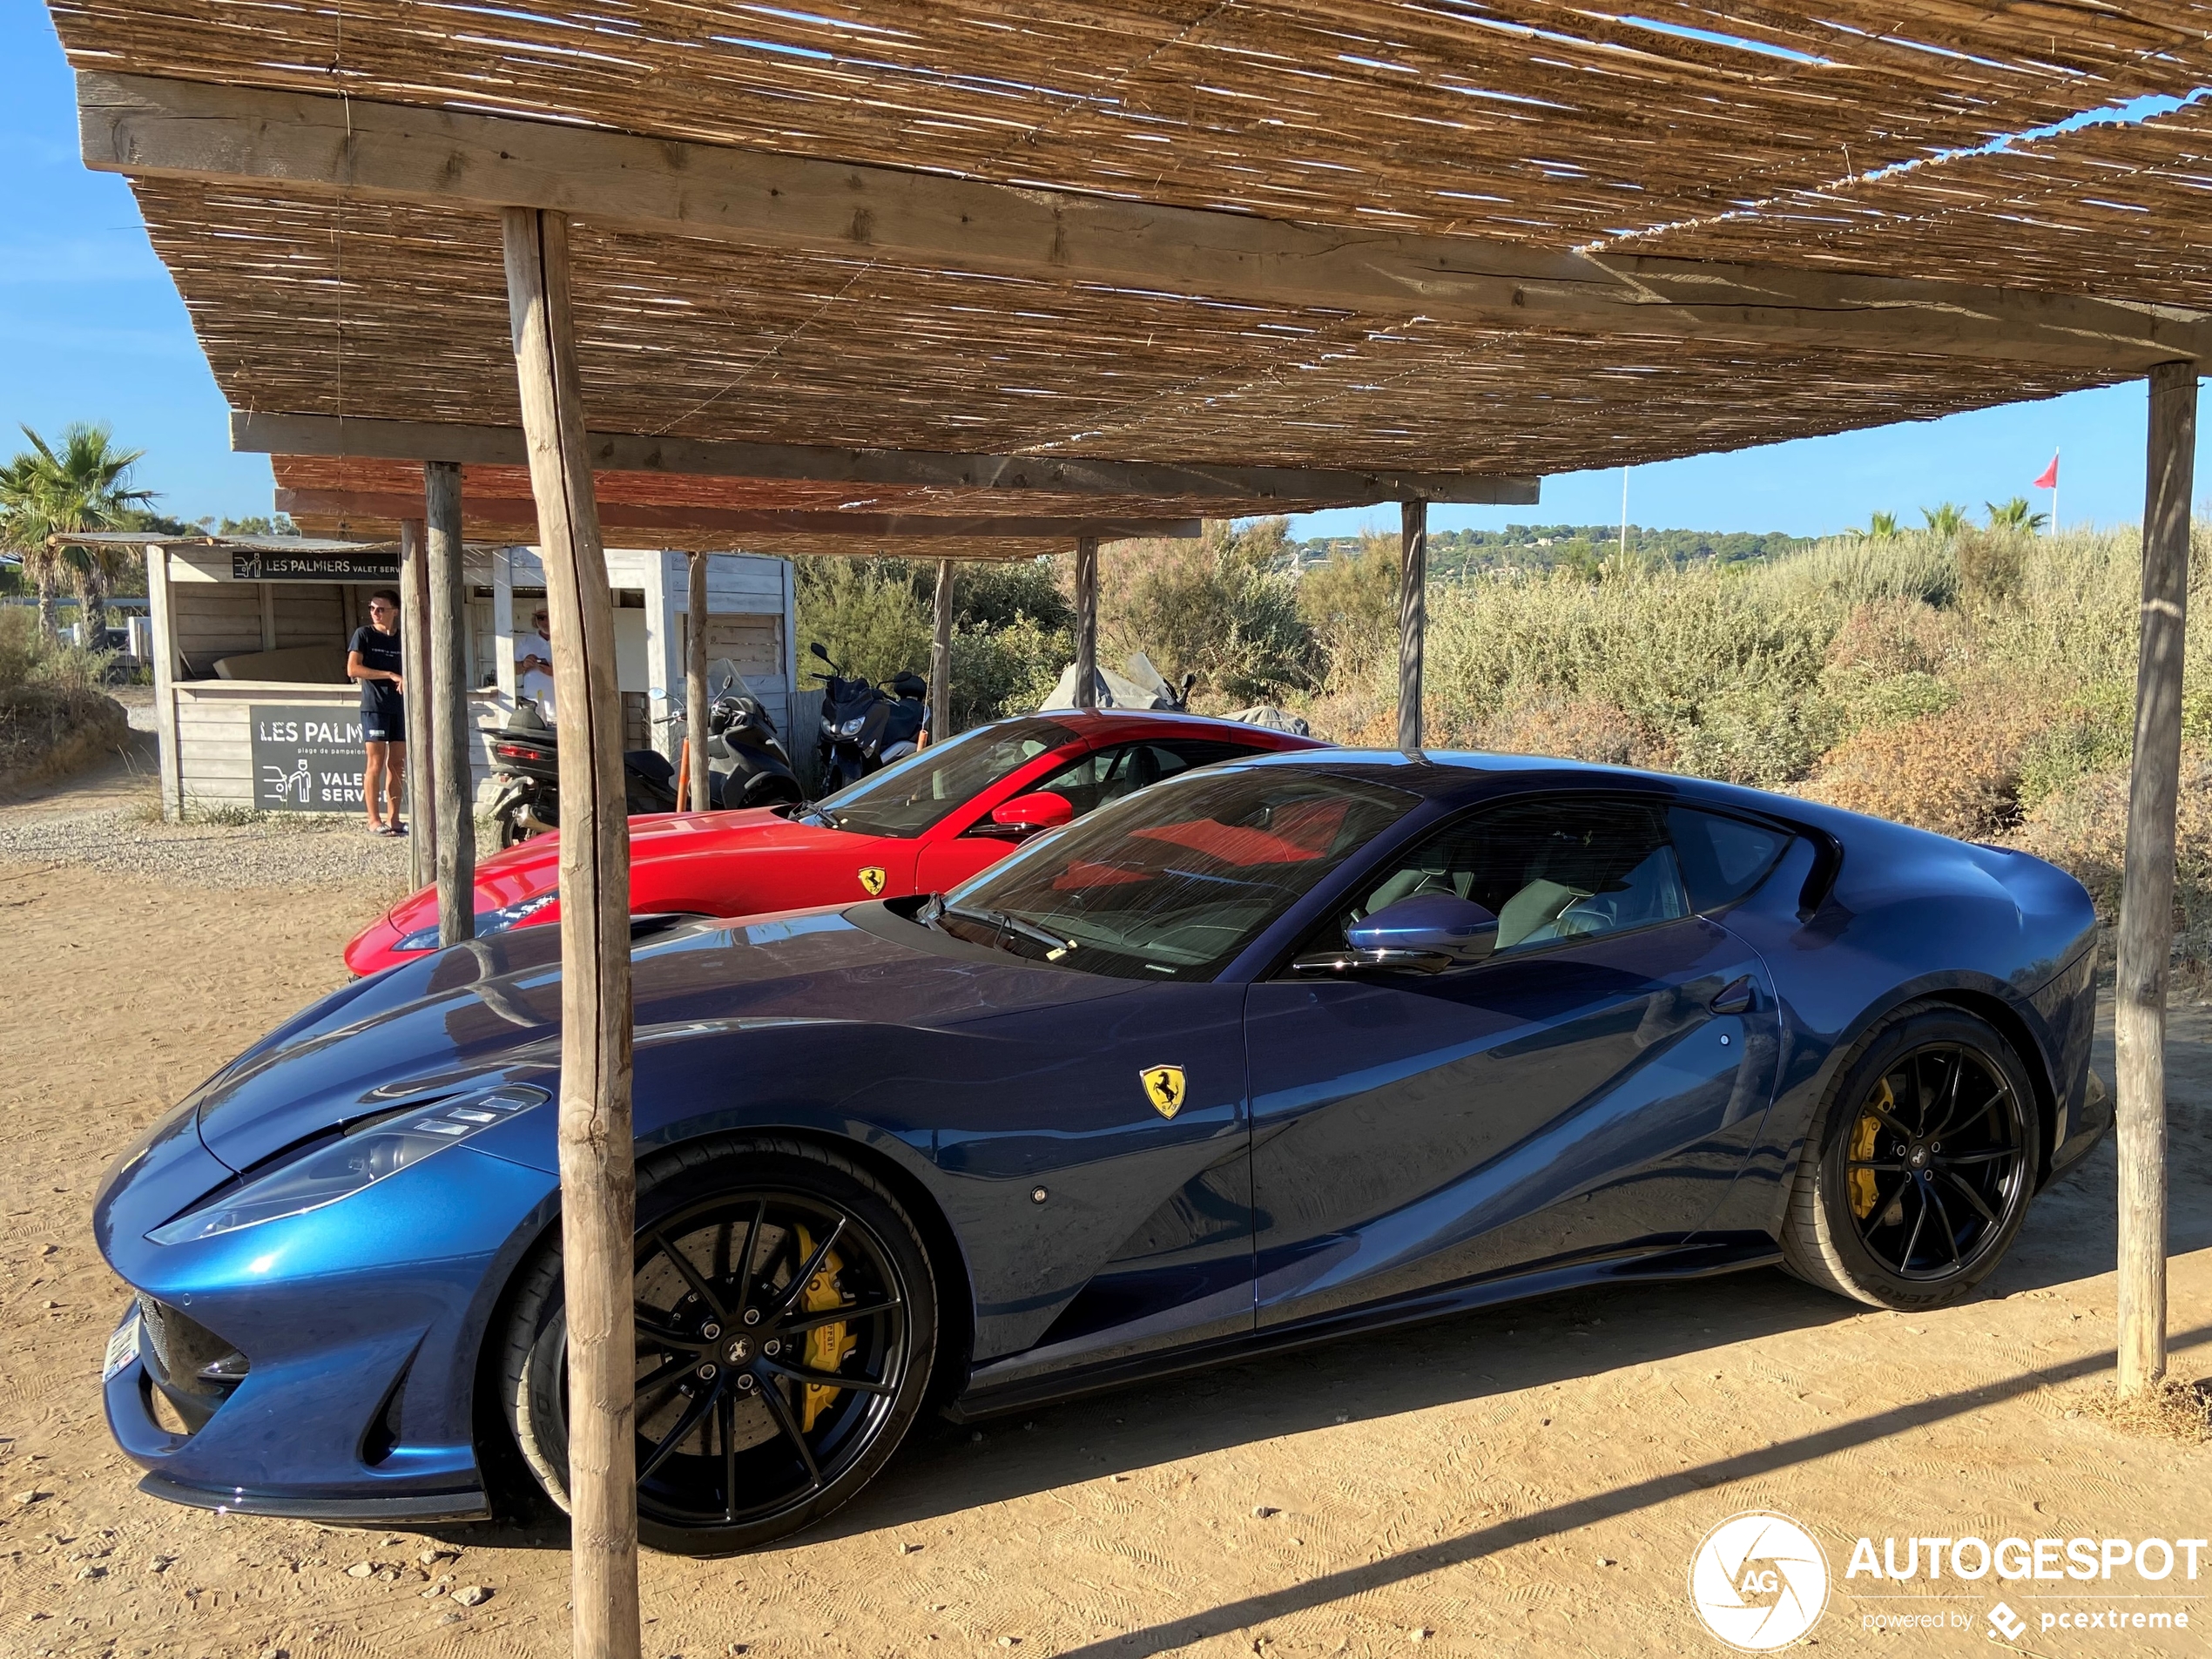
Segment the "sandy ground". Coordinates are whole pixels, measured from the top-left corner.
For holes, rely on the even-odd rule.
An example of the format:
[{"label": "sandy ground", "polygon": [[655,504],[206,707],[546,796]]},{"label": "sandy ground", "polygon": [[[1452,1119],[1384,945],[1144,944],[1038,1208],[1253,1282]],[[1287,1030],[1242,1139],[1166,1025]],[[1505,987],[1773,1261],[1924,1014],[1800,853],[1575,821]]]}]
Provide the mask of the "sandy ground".
[{"label": "sandy ground", "polygon": [[[2110,1372],[2114,1170],[2109,1149],[2042,1200],[1987,1295],[1912,1318],[1857,1309],[1769,1271],[1685,1285],[1568,1295],[967,1429],[926,1427],[871,1492],[791,1547],[715,1563],[644,1558],[647,1659],[716,1655],[1205,1655],[1717,1653],[1685,1595],[1690,1554],[1716,1522],[1745,1507],[1775,1507],[1810,1527],[1828,1549],[1835,1590],[1808,1643],[1840,1652],[1987,1651],[1994,1589],[1938,1602],[1928,1587],[1842,1578],[1858,1535],[2212,1535],[2212,1447],[2121,1433],[2081,1409]],[[138,1128],[254,1035],[342,978],[338,945],[390,894],[376,886],[218,890],[180,876],[118,875],[63,858],[0,867],[0,1656],[555,1656],[567,1652],[561,1537],[488,1526],[401,1534],[213,1516],[143,1498],[103,1426],[97,1372],[123,1297],[89,1240],[88,1204],[101,1170]],[[2178,1370],[2212,1371],[2212,1016],[2192,1008],[2175,1017],[2173,1312]],[[2202,1584],[2168,1583],[2196,1628],[2182,1635],[2039,1630],[2041,1610],[2107,1603],[2067,1583],[2003,1587],[2030,1625],[2017,1650],[2046,1655],[2212,1652],[2212,1561]],[[0,812],[5,827],[144,789],[118,769]],[[1862,1615],[1899,1609],[1957,1613],[1962,1629],[1875,1634]],[[491,1595],[464,1611],[449,1593],[474,1585]]]}]

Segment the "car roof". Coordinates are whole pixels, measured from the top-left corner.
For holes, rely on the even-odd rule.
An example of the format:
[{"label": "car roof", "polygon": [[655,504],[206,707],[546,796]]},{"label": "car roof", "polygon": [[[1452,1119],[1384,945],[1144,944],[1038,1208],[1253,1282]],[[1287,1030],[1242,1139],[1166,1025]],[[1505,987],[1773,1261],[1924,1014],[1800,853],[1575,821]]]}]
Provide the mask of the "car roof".
[{"label": "car roof", "polygon": [[1453,803],[1470,800],[1514,780],[1541,777],[1548,782],[1683,794],[1716,806],[1729,806],[1797,820],[1814,819],[1824,823],[1838,814],[1814,803],[1709,779],[1556,757],[1439,750],[1420,751],[1332,748],[1257,754],[1225,764],[1239,766],[1293,767],[1368,774],[1430,799]]},{"label": "car roof", "polygon": [[1325,746],[1321,740],[1231,719],[1178,711],[1148,710],[1096,709],[1093,710],[1039,710],[1031,717],[1057,723],[1087,738],[1116,734],[1180,732],[1249,741],[1258,746],[1305,752]]}]

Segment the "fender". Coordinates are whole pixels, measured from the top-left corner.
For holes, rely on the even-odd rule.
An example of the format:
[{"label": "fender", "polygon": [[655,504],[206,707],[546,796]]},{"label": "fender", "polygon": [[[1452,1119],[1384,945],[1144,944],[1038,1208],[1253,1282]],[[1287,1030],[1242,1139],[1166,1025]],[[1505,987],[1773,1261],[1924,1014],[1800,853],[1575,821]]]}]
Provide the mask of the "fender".
[{"label": "fender", "polygon": [[[2043,1133],[2038,1163],[2039,1185],[2047,1179],[2067,1114],[2060,1082],[2057,1044],[2042,1015],[2011,985],[1984,974],[1953,972],[1922,975],[1889,988],[1858,1012],[1829,1045],[1814,1069],[1780,1087],[1764,1132],[1711,1225],[1716,1231],[1755,1227],[1777,1238],[1785,1222],[1794,1176],[1817,1116],[1843,1069],[1871,1034],[1904,1006],[1919,1000],[1948,1002],[1988,1017],[2013,1041],[2037,1091],[2036,1106]],[[1784,1053],[1812,1035],[1791,1020],[1785,1005]],[[2055,978],[2079,965],[2079,954]],[[1753,1192],[1762,1195],[1754,1205],[1743,1202]]]}]

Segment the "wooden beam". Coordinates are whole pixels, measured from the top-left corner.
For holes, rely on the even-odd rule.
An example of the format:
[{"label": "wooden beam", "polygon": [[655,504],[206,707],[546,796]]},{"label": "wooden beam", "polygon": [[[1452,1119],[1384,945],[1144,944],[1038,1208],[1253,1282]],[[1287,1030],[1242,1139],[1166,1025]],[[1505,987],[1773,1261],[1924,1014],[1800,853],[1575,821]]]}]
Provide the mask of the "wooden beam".
[{"label": "wooden beam", "polygon": [[1401,558],[1399,608],[1398,743],[1402,751],[1417,753],[1424,745],[1422,705],[1426,617],[1426,514],[1425,503],[1410,502],[1401,505]]},{"label": "wooden beam", "polygon": [[706,754],[710,714],[707,694],[708,556],[694,550],[687,555],[686,669],[686,747],[691,810],[704,813],[711,807],[711,776]]},{"label": "wooden beam", "polygon": [[[1197,537],[1201,532],[1199,520],[1047,517],[1031,515],[954,515],[725,509],[687,505],[605,502],[599,512],[602,528],[673,533],[694,530],[763,535],[840,534],[866,538],[912,539],[1067,538],[1080,532],[1096,533],[1102,540]],[[412,497],[374,491],[276,489],[275,509],[290,514],[378,521],[422,509]],[[477,524],[527,526],[538,521],[535,504],[526,500],[477,496],[468,502],[468,517]]]},{"label": "wooden beam", "polygon": [[952,736],[951,659],[955,575],[954,560],[947,558],[938,560],[933,598],[933,638],[929,672],[931,702],[929,736],[932,742],[943,742]]},{"label": "wooden beam", "polygon": [[1077,541],[1074,577],[1076,618],[1076,644],[1074,706],[1081,710],[1096,707],[1096,637],[1098,539],[1086,536]]},{"label": "wooden beam", "polygon": [[[792,444],[688,440],[638,435],[590,433],[586,445],[594,469],[799,482],[1190,499],[1285,511],[1406,499],[1464,504],[1536,505],[1540,482],[1530,476],[1185,464],[1066,456],[847,448]],[[525,448],[520,428],[233,410],[231,447],[237,452],[398,460],[442,460],[477,465],[523,465]]]},{"label": "wooden beam", "polygon": [[435,834],[435,854],[441,947],[449,946],[474,937],[475,805],[473,759],[475,740],[465,681],[466,590],[464,586],[461,468],[450,462],[424,463],[428,596],[428,674],[417,707],[425,712],[419,738],[432,748]]},{"label": "wooden beam", "polygon": [[570,299],[567,222],[562,214],[520,207],[502,216],[510,318],[548,595],[560,729],[562,1017],[558,1138],[568,1361],[568,1504],[572,1523],[572,1639],[574,1659],[640,1659],[634,1406],[634,1170],[628,834],[611,603],[584,435]]},{"label": "wooden beam", "polygon": [[415,502],[412,516],[401,519],[400,589],[403,694],[407,738],[402,759],[404,776],[404,820],[408,826],[411,885],[417,891],[434,883],[436,875],[435,749],[432,738],[431,705],[435,695],[429,667],[429,595],[422,502]]},{"label": "wooden beam", "polygon": [[2169,360],[2212,358],[2212,319],[2196,311],[2018,290],[1777,266],[1551,251],[1505,240],[1316,226],[1224,211],[1182,208],[469,112],[84,71],[78,72],[81,151],[91,169],[490,209],[517,202],[635,230],[767,247],[826,251],[942,269],[1045,276],[1156,293],[1332,307],[1497,328],[1762,343],[1797,349],[1896,352],[2017,364],[2137,372]]},{"label": "wooden beam", "polygon": [[2164,1042],[2167,985],[2172,949],[2177,810],[2182,731],[2182,695],[2197,389],[2195,364],[2165,365],[2151,372],[2136,711],[2115,976],[2118,1194],[2117,1350],[2120,1393],[2138,1398],[2152,1393],[2167,1370],[2167,1143]]}]

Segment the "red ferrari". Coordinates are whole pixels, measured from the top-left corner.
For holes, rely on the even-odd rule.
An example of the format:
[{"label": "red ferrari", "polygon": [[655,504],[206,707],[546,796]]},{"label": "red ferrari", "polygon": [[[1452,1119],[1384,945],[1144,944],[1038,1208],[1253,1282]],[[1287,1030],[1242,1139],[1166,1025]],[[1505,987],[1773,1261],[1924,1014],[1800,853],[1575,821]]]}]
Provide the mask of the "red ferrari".
[{"label": "red ferrari", "polygon": [[[1224,720],[1170,713],[1065,711],[996,722],[923,751],[809,807],[641,816],[631,819],[631,910],[733,917],[947,890],[983,870],[1029,835],[1064,824],[1123,795],[1190,768],[1258,752],[1319,747],[1315,739]],[[479,866],[475,887],[477,935],[557,921],[557,837],[548,833],[497,854]],[[353,973],[364,976],[438,948],[435,889],[426,888],[404,900],[348,944],[344,959]]]}]

